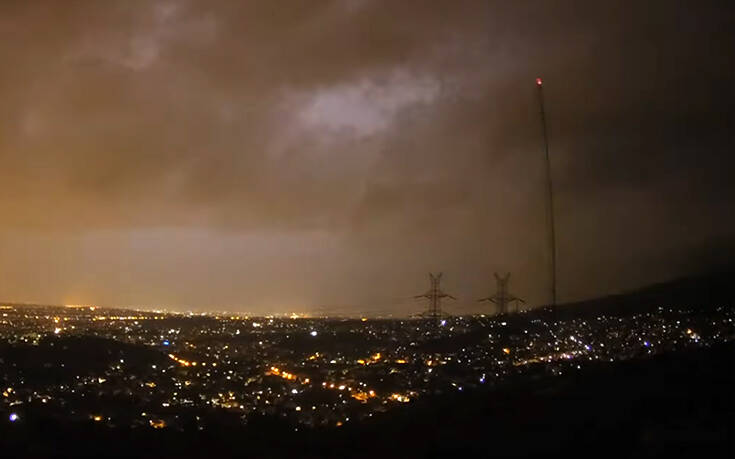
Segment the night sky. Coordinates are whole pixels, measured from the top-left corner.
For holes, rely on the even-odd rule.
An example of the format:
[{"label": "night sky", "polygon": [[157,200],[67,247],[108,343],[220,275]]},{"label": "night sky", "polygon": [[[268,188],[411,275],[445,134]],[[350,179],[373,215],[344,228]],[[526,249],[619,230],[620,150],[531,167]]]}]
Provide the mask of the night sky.
[{"label": "night sky", "polygon": [[732,1],[326,1],[1,1],[0,14],[0,297],[3,301],[157,306],[270,313],[298,311],[328,314],[411,314],[424,308],[412,295],[426,291],[429,271],[444,271],[443,288],[460,299],[445,306],[451,314],[491,309],[475,300],[494,290],[493,271],[511,271],[511,291],[536,306],[548,300],[544,165],[535,77],[543,76],[556,198],[560,300],[567,301],[617,292],[720,265],[735,253],[734,116],[735,108],[735,22]]}]

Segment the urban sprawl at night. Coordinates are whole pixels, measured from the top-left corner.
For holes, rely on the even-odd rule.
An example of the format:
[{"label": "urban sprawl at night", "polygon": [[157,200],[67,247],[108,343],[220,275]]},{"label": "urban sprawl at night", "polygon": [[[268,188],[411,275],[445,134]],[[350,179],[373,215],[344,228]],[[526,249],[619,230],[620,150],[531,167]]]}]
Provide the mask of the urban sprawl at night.
[{"label": "urban sprawl at night", "polygon": [[720,307],[705,312],[661,306],[642,313],[610,315],[587,313],[560,319],[547,310],[499,316],[448,317],[438,322],[422,319],[259,317],[225,314],[188,314],[77,306],[6,305],[1,308],[0,337],[3,341],[0,377],[6,419],[19,423],[35,415],[145,429],[204,429],[224,415],[246,426],[253,415],[275,416],[287,421],[294,429],[326,426],[337,427],[356,422],[413,402],[421,397],[509,384],[520,378],[542,378],[576,372],[592,364],[646,358],[665,352],[708,347],[733,340],[733,309]]}]

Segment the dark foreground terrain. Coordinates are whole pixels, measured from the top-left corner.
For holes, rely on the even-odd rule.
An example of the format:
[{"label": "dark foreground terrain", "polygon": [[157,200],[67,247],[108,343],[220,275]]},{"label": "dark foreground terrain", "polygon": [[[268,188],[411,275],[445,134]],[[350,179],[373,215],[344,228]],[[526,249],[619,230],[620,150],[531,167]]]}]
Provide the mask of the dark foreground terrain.
[{"label": "dark foreground terrain", "polygon": [[97,424],[60,422],[42,418],[32,422],[0,424],[0,440],[4,457],[53,456],[82,456],[189,457],[193,456],[300,457],[450,457],[568,456],[671,457],[732,457],[735,420],[735,346],[732,342],[706,349],[669,353],[648,359],[590,366],[579,372],[513,383],[495,390],[428,397],[365,422],[322,430],[300,430],[265,417],[244,427],[223,419],[222,425],[201,431],[180,432],[172,430],[113,428]]}]

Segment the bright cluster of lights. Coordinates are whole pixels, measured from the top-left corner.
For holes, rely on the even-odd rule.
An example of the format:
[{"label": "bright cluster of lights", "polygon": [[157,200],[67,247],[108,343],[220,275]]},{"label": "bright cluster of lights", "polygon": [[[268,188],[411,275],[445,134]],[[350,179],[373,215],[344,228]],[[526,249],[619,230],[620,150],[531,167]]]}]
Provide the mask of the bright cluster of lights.
[{"label": "bright cluster of lights", "polygon": [[407,403],[411,401],[409,396],[396,393],[392,393],[390,397],[391,400],[403,403]]},{"label": "bright cluster of lights", "polygon": [[172,354],[168,354],[168,357],[183,366],[187,367],[192,366],[196,366],[198,362],[192,362],[179,358]]},{"label": "bright cluster of lights", "polygon": [[164,420],[158,419],[151,419],[150,421],[149,419],[149,424],[152,428],[157,429],[162,429],[166,427],[166,423]]},{"label": "bright cluster of lights", "polygon": [[75,305],[71,304],[69,305],[65,305],[66,308],[83,309],[88,309],[91,311],[95,311],[97,307],[96,306],[88,305]]},{"label": "bright cluster of lights", "polygon": [[283,371],[278,368],[274,366],[271,366],[269,371],[265,373],[267,374],[265,375],[275,375],[287,380],[296,380],[297,376],[291,373],[284,371]]},{"label": "bright cluster of lights", "polygon": [[367,359],[358,359],[356,362],[361,365],[368,365],[379,362],[382,358],[382,354],[379,352],[374,354]]},{"label": "bright cluster of lights", "polygon": [[364,391],[358,391],[351,394],[350,393],[351,397],[361,402],[366,403],[370,398],[374,398],[378,395],[372,390],[370,390],[366,392]]},{"label": "bright cluster of lights", "polygon": [[98,316],[92,317],[92,321],[126,321],[149,320],[162,320],[165,318],[161,316],[107,316],[102,315]]}]

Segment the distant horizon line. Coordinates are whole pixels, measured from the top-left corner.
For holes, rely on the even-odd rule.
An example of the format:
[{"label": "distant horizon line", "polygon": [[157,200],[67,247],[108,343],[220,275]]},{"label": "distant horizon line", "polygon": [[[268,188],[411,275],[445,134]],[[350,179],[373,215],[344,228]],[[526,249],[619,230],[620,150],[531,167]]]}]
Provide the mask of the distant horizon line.
[{"label": "distant horizon line", "polygon": [[[406,315],[391,313],[378,314],[372,313],[332,313],[324,314],[305,312],[257,313],[227,310],[215,310],[211,311],[170,309],[151,306],[115,306],[96,304],[53,304],[37,302],[1,301],[0,310],[17,307],[48,307],[78,309],[86,308],[108,310],[118,310],[175,315],[206,316],[229,316],[240,319],[259,318],[298,319],[353,319],[357,320],[364,319],[395,319],[418,320],[429,320],[425,317],[421,317],[419,313]],[[468,312],[464,313],[446,314],[446,317],[480,316],[487,317],[496,317],[499,313],[479,312]],[[538,309],[546,306],[539,307],[526,309]]]}]

